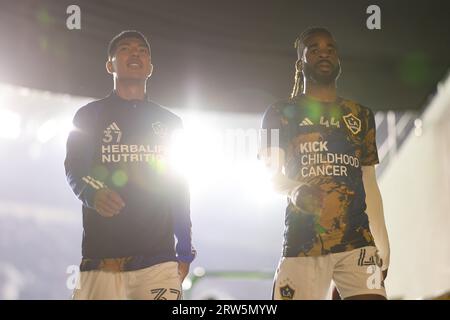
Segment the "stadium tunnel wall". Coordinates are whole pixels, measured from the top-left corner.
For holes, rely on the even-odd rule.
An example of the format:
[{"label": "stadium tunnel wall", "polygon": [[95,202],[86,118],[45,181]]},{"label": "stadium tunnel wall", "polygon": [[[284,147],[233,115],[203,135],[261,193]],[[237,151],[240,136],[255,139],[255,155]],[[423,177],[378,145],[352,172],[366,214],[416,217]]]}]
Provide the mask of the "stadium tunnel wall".
[{"label": "stadium tunnel wall", "polygon": [[450,101],[450,76],[446,81],[438,85],[437,93],[427,107],[420,121],[398,153],[393,156],[393,160],[379,179],[379,184],[383,199],[385,216],[391,247],[391,261],[386,286],[389,298],[410,299],[426,299],[435,297],[450,291]]}]

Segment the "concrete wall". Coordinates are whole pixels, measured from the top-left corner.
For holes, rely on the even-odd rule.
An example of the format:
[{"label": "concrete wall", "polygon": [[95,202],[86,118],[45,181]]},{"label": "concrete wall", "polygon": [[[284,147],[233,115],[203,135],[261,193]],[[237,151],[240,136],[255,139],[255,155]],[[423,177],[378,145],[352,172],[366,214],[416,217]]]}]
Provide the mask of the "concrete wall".
[{"label": "concrete wall", "polygon": [[399,152],[379,180],[380,187],[383,198],[386,220],[391,246],[391,264],[386,285],[390,298],[418,299],[431,297],[450,290],[450,107],[450,77],[446,82],[441,84],[438,93],[430,104],[422,118],[422,131],[420,136],[412,133]]}]

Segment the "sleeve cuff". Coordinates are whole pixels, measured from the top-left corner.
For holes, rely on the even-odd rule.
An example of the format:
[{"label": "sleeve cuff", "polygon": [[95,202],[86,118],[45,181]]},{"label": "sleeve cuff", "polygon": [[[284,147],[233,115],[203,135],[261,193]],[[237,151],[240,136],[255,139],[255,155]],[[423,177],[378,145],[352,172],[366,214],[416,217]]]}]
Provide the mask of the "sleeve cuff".
[{"label": "sleeve cuff", "polygon": [[195,249],[192,249],[192,252],[187,254],[177,254],[177,260],[181,262],[190,263],[194,260],[197,254]]},{"label": "sleeve cuff", "polygon": [[82,178],[83,182],[86,184],[82,192],[81,191],[80,199],[83,203],[86,206],[90,208],[95,209],[94,200],[96,192],[101,189],[107,188],[107,187],[104,183],[89,176],[86,176]]}]

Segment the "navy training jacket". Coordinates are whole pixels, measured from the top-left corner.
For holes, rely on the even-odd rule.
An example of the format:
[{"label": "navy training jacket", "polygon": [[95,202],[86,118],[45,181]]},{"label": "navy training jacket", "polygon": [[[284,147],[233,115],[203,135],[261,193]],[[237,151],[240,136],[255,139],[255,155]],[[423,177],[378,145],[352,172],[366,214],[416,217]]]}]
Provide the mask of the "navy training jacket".
[{"label": "navy training jacket", "polygon": [[[167,155],[172,133],[183,126],[181,119],[173,113],[153,102],[146,100],[124,100],[113,91],[108,97],[89,103],[78,110],[73,121],[75,129],[69,134],[65,163],[66,177],[76,196],[82,201],[83,225],[82,255],[84,260],[96,260],[110,258],[135,258],[127,269],[139,269],[163,262],[179,260],[185,262],[191,262],[196,256],[191,241],[190,199],[187,183],[169,169]],[[94,194],[101,188],[108,188],[118,192],[126,204],[119,214],[111,218],[102,217],[94,208]],[[83,271],[96,267],[85,267]],[[175,236],[178,241],[175,248]]]}]

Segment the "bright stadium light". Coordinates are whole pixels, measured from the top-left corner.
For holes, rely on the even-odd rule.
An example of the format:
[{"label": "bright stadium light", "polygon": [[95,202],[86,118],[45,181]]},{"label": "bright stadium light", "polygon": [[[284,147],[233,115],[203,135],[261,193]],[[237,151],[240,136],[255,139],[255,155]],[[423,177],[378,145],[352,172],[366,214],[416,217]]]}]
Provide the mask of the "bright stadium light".
[{"label": "bright stadium light", "polygon": [[223,129],[215,128],[208,125],[214,122],[211,118],[199,113],[192,113],[183,117],[184,121],[184,129],[176,131],[172,137],[172,143],[169,153],[169,161],[172,167],[188,179],[192,194],[202,194],[210,191],[211,187],[218,188],[226,188],[232,185],[247,199],[253,199],[259,204],[263,204],[273,199],[274,192],[270,182],[269,173],[262,162],[256,159],[257,147],[256,131],[251,129],[233,128]]},{"label": "bright stadium light", "polygon": [[70,117],[66,117],[62,118],[56,118],[48,120],[39,127],[37,131],[37,140],[43,144],[49,141],[55,137],[58,137],[61,142],[64,143],[67,141],[68,134],[73,130],[73,126],[72,121]]},{"label": "bright stadium light", "polygon": [[73,125],[72,118],[70,117],[63,117],[65,118],[61,118],[58,122],[58,134],[62,143],[65,144],[67,140],[68,136],[71,131],[75,129],[75,128]]},{"label": "bright stadium light", "polygon": [[196,114],[185,117],[184,130],[178,130],[172,137],[172,145],[170,151],[170,162],[173,167],[187,178],[193,188],[201,186],[207,186],[206,182],[221,173],[224,164],[223,153],[220,132],[206,125],[208,122],[206,118]]},{"label": "bright stadium light", "polygon": [[16,139],[20,136],[21,130],[21,119],[20,115],[12,111],[5,109],[0,109],[0,138],[11,139]]},{"label": "bright stadium light", "polygon": [[39,128],[37,132],[37,140],[41,143],[45,143],[47,142],[55,136],[57,135],[58,131],[58,124],[56,120],[54,119],[50,119],[43,123]]}]

